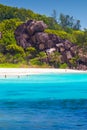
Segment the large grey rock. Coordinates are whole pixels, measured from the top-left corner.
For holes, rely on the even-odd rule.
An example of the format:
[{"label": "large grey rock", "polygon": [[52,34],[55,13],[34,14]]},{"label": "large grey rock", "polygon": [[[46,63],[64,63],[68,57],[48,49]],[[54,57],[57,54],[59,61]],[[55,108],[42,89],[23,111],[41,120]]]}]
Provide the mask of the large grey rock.
[{"label": "large grey rock", "polygon": [[57,48],[64,47],[64,43],[60,43],[56,44],[56,46]]},{"label": "large grey rock", "polygon": [[[60,62],[63,63],[67,63],[70,68],[73,68],[73,64],[69,61],[74,57],[74,58],[78,57],[80,58],[76,59],[76,64],[77,64],[76,68],[79,69],[85,69],[83,70],[87,69],[87,56],[86,52],[84,55],[84,50],[83,50],[79,48],[78,47],[78,46],[72,43],[68,40],[61,39],[61,38],[54,34],[49,34],[44,32],[44,31],[47,27],[45,23],[42,21],[40,21],[30,20],[25,23],[24,23],[18,27],[17,28],[15,31],[15,37],[18,45],[22,46],[25,50],[28,47],[34,47],[39,51],[37,52],[42,51],[46,52],[46,53],[48,56],[47,60],[50,61],[51,57],[50,59],[51,55],[50,54],[55,52],[56,50],[60,55]],[[2,36],[2,34],[0,34],[0,39]],[[58,56],[59,58],[59,55]]]},{"label": "large grey rock", "polygon": [[72,45],[74,46],[71,46],[70,50],[74,57],[77,53],[78,51],[78,49],[76,45]]},{"label": "large grey rock", "polygon": [[28,21],[26,25],[27,25],[27,30],[30,36],[31,35],[32,35],[36,33],[37,32],[43,32],[47,27],[47,25],[42,21],[36,21],[30,20],[32,21]]},{"label": "large grey rock", "polygon": [[25,23],[24,23],[18,27],[17,28],[15,31],[15,37],[17,41],[18,45],[23,46],[21,47],[26,48],[30,46],[34,46],[38,49],[40,50],[49,49],[57,46],[55,45],[63,40],[57,36],[53,34],[49,34],[44,32],[44,31],[47,27],[46,24],[43,23],[43,21],[40,21],[30,20],[28,21]]},{"label": "large grey rock", "polygon": [[65,39],[64,46],[66,50],[69,50],[73,45],[70,41],[66,40]]},{"label": "large grey rock", "polygon": [[66,54],[66,56],[68,60],[72,59],[72,55],[70,51],[67,51]]},{"label": "large grey rock", "polygon": [[2,33],[0,31],[0,40],[2,37]]},{"label": "large grey rock", "polygon": [[47,54],[51,54],[57,50],[54,48],[50,48],[52,49],[47,49],[46,52]]},{"label": "large grey rock", "polygon": [[41,32],[36,33],[32,38],[32,41],[37,44],[38,43],[46,43],[49,39],[49,35],[47,33]]}]

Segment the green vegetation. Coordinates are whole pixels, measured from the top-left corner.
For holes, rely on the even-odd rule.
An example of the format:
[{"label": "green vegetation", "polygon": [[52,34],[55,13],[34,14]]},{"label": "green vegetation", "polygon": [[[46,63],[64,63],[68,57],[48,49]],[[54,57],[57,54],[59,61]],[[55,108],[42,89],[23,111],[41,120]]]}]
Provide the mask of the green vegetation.
[{"label": "green vegetation", "polygon": [[45,32],[50,34],[51,33],[56,35],[62,38],[63,39],[69,39],[70,34],[62,30],[58,30],[46,29]]},{"label": "green vegetation", "polygon": [[60,67],[62,69],[68,68],[68,66],[65,62],[64,64],[61,64]]},{"label": "green vegetation", "polygon": [[[18,46],[15,39],[14,34],[15,29],[24,22],[25,22],[30,19],[38,20],[42,20],[48,25],[48,29],[45,30],[45,32],[50,33],[56,34],[57,35],[63,39],[67,39],[71,41],[72,43],[76,44],[81,47],[85,49],[87,48],[87,29],[83,30],[84,31],[80,30],[81,25],[80,24],[80,20],[76,20],[76,22],[73,17],[68,15],[60,14],[60,18],[59,16],[60,22],[57,21],[56,11],[54,9],[52,16],[50,17],[48,17],[44,15],[37,14],[30,10],[28,10],[21,8],[20,9],[12,7],[5,6],[0,4],[0,30],[1,34],[0,43],[0,67],[19,67],[37,66],[47,67],[51,66],[53,63],[54,67],[67,68],[67,64],[66,63],[62,64],[60,62],[60,54],[54,53],[50,56],[49,66],[47,63],[47,56],[45,52],[38,52],[35,48],[31,47],[28,48],[24,50],[22,47]],[[70,61],[70,62],[75,65],[76,65],[75,60],[75,58]]]},{"label": "green vegetation", "polygon": [[60,14],[60,19],[59,17],[60,21],[60,24],[62,27],[63,28],[67,31],[67,28],[70,28],[74,30],[79,30],[81,26],[80,24],[80,20],[75,20],[73,17],[73,16],[66,15],[62,14]]},{"label": "green vegetation", "polygon": [[24,67],[28,68],[28,65],[20,64],[21,63],[16,64],[10,63],[2,63],[1,65],[0,63],[0,68],[19,68]]}]

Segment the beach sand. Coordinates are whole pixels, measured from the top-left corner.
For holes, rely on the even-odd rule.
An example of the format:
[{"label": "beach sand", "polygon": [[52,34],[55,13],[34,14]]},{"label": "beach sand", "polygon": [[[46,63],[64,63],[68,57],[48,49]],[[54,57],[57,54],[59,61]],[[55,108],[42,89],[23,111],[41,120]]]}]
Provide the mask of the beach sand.
[{"label": "beach sand", "polygon": [[0,68],[0,76],[5,76],[3,77],[12,76],[18,76],[29,75],[38,74],[53,73],[87,73],[87,71],[78,70],[66,69],[62,69],[48,68]]}]

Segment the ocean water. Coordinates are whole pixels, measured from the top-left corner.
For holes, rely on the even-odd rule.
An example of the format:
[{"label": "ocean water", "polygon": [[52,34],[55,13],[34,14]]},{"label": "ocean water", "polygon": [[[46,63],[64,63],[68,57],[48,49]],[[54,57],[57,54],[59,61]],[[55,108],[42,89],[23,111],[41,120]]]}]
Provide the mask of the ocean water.
[{"label": "ocean water", "polygon": [[22,76],[20,77],[5,77],[7,78],[1,77],[0,80],[0,130],[87,130],[87,74],[54,74],[50,74]]}]

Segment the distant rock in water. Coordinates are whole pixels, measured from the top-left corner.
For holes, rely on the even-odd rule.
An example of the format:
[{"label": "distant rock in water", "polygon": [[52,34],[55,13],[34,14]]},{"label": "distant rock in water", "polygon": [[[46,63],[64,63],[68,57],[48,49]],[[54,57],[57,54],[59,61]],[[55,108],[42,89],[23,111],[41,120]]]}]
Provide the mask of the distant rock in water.
[{"label": "distant rock in water", "polygon": [[[30,20],[25,23],[21,24],[15,31],[15,37],[18,45],[23,47],[25,49],[28,47],[34,47],[39,50],[37,51],[42,51],[46,52],[47,56],[48,54],[48,58],[50,61],[50,57],[49,55],[54,52],[55,52],[55,51],[60,53],[60,59],[61,59],[60,61],[63,65],[63,63],[67,63],[69,67],[69,68],[76,69],[76,68],[81,69],[87,69],[87,62],[85,65],[85,61],[86,57],[82,58],[83,56],[81,55],[83,55],[82,50],[80,55],[80,51],[76,48],[78,48],[76,45],[65,39],[61,39],[61,38],[54,34],[49,34],[44,32],[44,31],[47,27],[47,25],[42,21],[40,21]],[[77,65],[73,65],[74,63],[74,62],[73,58],[77,56],[79,53],[79,57],[82,57],[78,59],[76,59],[75,64]]]}]

